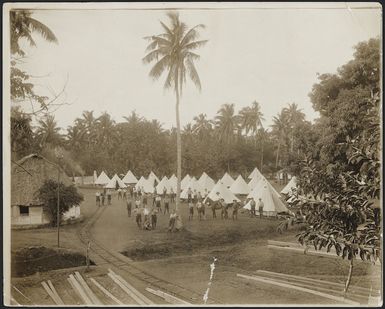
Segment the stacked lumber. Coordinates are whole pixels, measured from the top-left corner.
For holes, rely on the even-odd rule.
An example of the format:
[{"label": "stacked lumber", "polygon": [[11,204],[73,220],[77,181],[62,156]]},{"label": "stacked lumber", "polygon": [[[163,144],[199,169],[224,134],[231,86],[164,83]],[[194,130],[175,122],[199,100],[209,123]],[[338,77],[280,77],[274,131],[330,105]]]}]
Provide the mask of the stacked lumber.
[{"label": "stacked lumber", "polygon": [[281,288],[292,289],[322,297],[342,304],[356,305],[367,304],[372,296],[380,295],[380,291],[375,292],[367,288],[356,286],[350,286],[347,295],[344,294],[344,284],[340,283],[323,280],[320,280],[306,277],[279,273],[262,270],[258,270],[255,275],[251,276],[249,275],[237,274],[237,276],[241,278],[258,282],[283,287]]},{"label": "stacked lumber", "polygon": [[146,306],[147,305],[153,305],[154,303],[142,293],[137,290],[122,277],[110,269],[107,271],[109,271],[108,275],[116,284],[120,286],[123,291],[127,293],[138,305]]}]

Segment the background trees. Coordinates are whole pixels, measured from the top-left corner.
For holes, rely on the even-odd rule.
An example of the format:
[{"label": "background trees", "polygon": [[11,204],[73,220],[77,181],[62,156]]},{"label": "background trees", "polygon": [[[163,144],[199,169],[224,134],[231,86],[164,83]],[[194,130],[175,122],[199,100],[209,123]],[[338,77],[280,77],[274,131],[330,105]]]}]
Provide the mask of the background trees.
[{"label": "background trees", "polygon": [[380,103],[379,90],[380,70],[379,55],[380,41],[375,38],[357,45],[353,60],[340,67],[337,74],[324,74],[319,77],[320,82],[314,85],[310,95],[314,108],[320,112],[321,116],[318,122],[313,126],[315,130],[311,130],[306,139],[302,139],[301,149],[307,154],[297,158],[297,169],[299,184],[298,196],[288,203],[299,210],[293,222],[305,223],[307,229],[298,235],[298,241],[312,246],[316,249],[326,248],[328,252],[333,247],[338,255],[350,260],[350,268],[344,291],[348,290],[352,274],[355,257],[374,262],[380,258],[381,243],[380,196],[381,169],[380,158]]}]

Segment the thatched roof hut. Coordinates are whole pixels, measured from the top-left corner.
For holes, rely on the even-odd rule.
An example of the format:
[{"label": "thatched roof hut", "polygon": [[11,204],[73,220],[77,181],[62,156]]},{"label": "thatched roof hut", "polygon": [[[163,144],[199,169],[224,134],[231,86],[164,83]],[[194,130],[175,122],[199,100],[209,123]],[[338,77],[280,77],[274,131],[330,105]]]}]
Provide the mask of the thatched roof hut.
[{"label": "thatched roof hut", "polygon": [[[11,174],[11,205],[36,206],[42,205],[41,201],[38,200],[37,196],[37,192],[46,180],[51,179],[57,181],[58,173],[58,168],[59,167],[42,156],[37,154],[31,154],[21,159],[15,163],[12,163]],[[72,184],[71,180],[61,168],[60,177],[60,181],[66,185]]]}]

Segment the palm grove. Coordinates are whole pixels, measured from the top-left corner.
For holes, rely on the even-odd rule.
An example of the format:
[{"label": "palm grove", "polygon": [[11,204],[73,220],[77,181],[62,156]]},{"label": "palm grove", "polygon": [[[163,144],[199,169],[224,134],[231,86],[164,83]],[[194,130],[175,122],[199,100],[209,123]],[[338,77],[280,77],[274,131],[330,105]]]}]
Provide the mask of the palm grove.
[{"label": "palm grove", "polygon": [[[64,149],[65,159],[62,163],[69,175],[91,174],[95,171],[106,170],[109,174],[124,173],[130,168],[136,175],[147,175],[151,170],[160,175],[170,175],[177,172],[179,178],[187,173],[198,176],[204,171],[214,178],[219,178],[225,172],[247,174],[257,165],[264,174],[273,173],[283,168],[299,178],[299,197],[291,206],[298,209],[297,216],[290,221],[306,223],[309,228],[299,236],[299,241],[313,244],[317,248],[326,247],[329,251],[332,246],[340,253],[353,261],[352,257],[358,254],[364,259],[374,259],[379,256],[380,222],[378,209],[374,207],[373,201],[380,198],[380,39],[374,38],[356,45],[353,59],[339,68],[336,74],[321,74],[309,94],[313,107],[321,116],[312,123],[306,120],[304,114],[295,103],[286,104],[279,114],[273,117],[271,126],[264,127],[263,102],[249,102],[249,106],[236,111],[236,103],[223,102],[214,118],[210,119],[204,114],[195,115],[192,122],[180,129],[179,118],[179,108],[187,75],[200,90],[201,84],[194,62],[200,58],[195,51],[205,45],[206,40],[199,40],[199,31],[205,27],[201,25],[188,29],[176,14],[168,14],[170,24],[161,23],[163,33],[148,37],[149,45],[142,61],[146,63],[155,62],[149,76],[157,80],[165,73],[165,88],[170,88],[176,95],[176,128],[166,129],[155,119],[147,119],[133,111],[124,115],[124,121],[116,122],[106,111],[98,115],[93,111],[84,111],[67,129],[65,134],[61,134],[52,114],[26,114],[22,108],[12,108],[11,121],[11,147],[13,161],[34,151],[54,158],[53,149],[58,146]],[[44,112],[50,99],[36,94],[27,72],[17,69],[17,61],[12,59],[11,78],[11,101],[32,100],[41,105]],[[56,42],[56,38],[50,30],[40,23],[32,22],[28,13],[10,21],[16,24],[11,27],[12,55],[22,55],[17,44],[20,37],[25,37],[33,45],[32,32],[36,31],[52,42]],[[32,117],[37,117],[38,125],[32,128]]]}]

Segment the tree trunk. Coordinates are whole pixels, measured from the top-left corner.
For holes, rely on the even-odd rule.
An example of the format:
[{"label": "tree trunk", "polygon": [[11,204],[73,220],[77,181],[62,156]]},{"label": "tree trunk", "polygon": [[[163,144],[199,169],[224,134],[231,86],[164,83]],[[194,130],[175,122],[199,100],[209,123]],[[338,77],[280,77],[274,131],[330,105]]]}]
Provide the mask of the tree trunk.
[{"label": "tree trunk", "polygon": [[176,94],[176,113],[177,133],[177,182],[176,203],[176,213],[178,213],[179,209],[180,202],[181,184],[181,173],[182,175],[181,168],[181,139],[180,124],[179,105],[180,101],[178,84],[176,81],[176,88],[175,86]]},{"label": "tree trunk", "polygon": [[344,293],[344,297],[346,297],[346,294],[350,285],[352,276],[353,268],[353,263],[354,257],[352,257],[351,261],[350,259],[349,271],[347,279],[345,284]]},{"label": "tree trunk", "polygon": [[277,168],[278,167],[278,163],[280,148],[280,142],[279,142],[277,150],[276,158],[276,162],[275,167]]},{"label": "tree trunk", "polygon": [[263,173],[263,163],[264,147],[264,141],[262,140],[261,155],[260,170],[261,173]]}]

